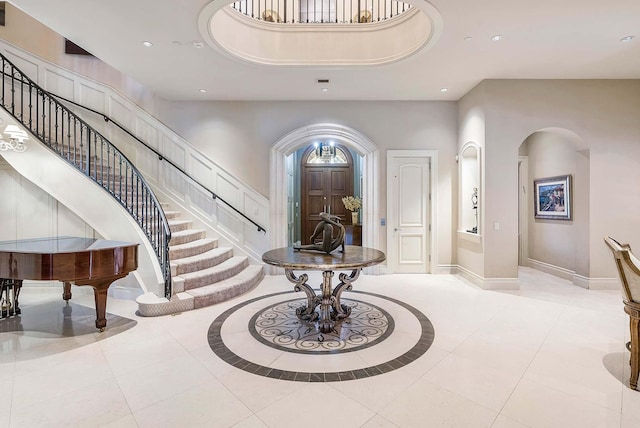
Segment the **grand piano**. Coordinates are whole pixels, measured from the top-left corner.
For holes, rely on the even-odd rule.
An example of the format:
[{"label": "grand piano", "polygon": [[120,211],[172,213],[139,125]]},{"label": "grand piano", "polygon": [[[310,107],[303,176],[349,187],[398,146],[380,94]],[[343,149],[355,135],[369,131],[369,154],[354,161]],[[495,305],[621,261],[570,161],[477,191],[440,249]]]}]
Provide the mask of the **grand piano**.
[{"label": "grand piano", "polygon": [[106,326],[106,312],[107,292],[110,285],[116,280],[126,276],[138,267],[138,244],[125,242],[75,237],[54,237],[8,241],[0,241],[0,282],[2,307],[0,311],[0,318],[21,314],[18,301],[23,280],[59,281],[63,282],[63,299],[67,301],[71,298],[71,284],[94,287],[96,314],[95,326],[102,332]]}]

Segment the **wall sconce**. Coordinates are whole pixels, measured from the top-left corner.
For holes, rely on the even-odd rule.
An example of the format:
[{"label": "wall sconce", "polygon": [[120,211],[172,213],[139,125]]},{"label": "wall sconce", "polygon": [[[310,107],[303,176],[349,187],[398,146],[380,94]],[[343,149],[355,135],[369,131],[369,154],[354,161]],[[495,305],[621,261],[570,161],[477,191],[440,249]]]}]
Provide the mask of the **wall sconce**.
[{"label": "wall sconce", "polygon": [[23,130],[19,127],[15,125],[7,125],[3,133],[9,136],[9,141],[5,141],[2,135],[0,135],[0,151],[5,151],[12,150],[16,152],[24,152],[28,147],[23,143],[29,139],[28,134]]}]

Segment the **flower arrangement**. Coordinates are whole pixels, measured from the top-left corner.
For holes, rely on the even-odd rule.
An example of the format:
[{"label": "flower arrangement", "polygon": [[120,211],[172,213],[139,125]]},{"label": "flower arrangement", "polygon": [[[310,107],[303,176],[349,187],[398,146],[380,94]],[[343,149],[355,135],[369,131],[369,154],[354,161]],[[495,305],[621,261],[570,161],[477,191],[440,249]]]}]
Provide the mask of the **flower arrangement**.
[{"label": "flower arrangement", "polygon": [[346,209],[350,211],[355,211],[361,208],[362,205],[362,201],[360,197],[347,196],[342,198],[343,203]]}]

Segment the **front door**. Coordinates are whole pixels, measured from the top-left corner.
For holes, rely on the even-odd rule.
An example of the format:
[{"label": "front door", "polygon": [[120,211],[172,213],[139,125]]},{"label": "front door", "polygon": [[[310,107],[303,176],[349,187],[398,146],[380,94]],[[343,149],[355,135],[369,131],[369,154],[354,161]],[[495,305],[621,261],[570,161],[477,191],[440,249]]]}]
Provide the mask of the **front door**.
[{"label": "front door", "polygon": [[321,220],[319,215],[322,211],[340,217],[341,223],[351,222],[351,218],[344,206],[342,198],[349,195],[353,195],[353,162],[348,150],[335,145],[336,158],[326,155],[324,160],[315,152],[321,153],[312,145],[303,155],[301,161],[302,180],[301,213],[302,218],[301,225],[301,244],[310,244],[310,238],[316,226]]},{"label": "front door", "polygon": [[429,226],[430,222],[430,157],[424,156],[407,156],[400,154],[388,154],[388,252],[387,256],[389,269],[393,273],[428,273],[430,268]]}]

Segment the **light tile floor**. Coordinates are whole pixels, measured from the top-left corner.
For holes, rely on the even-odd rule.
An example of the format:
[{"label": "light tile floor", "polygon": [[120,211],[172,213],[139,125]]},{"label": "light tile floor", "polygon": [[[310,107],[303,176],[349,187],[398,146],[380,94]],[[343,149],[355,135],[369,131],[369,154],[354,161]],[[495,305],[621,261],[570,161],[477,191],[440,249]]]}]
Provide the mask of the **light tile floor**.
[{"label": "light tile floor", "polygon": [[[269,276],[252,292],[218,306],[159,318],[137,317],[135,301],[108,298],[109,330],[98,334],[93,327],[93,297],[77,288],[69,308],[60,301],[60,289],[25,289],[20,301],[24,312],[20,322],[0,320],[0,418],[0,427],[267,427],[271,428],[292,427],[483,427],[506,428],[529,427],[640,427],[640,392],[628,389],[628,323],[618,291],[588,291],[552,276],[523,267],[520,272],[521,291],[482,291],[453,276],[411,275],[362,276],[354,288],[406,301],[427,315],[435,327],[435,342],[421,358],[402,368],[376,377],[346,382],[308,383],[274,380],[235,369],[218,358],[209,347],[206,336],[211,322],[223,311],[251,298],[291,289],[284,276]],[[288,355],[303,368],[305,355]],[[241,327],[229,326],[232,335]],[[391,353],[380,344],[380,353]],[[66,309],[74,317],[63,316]],[[248,343],[247,349],[260,349]]]}]

